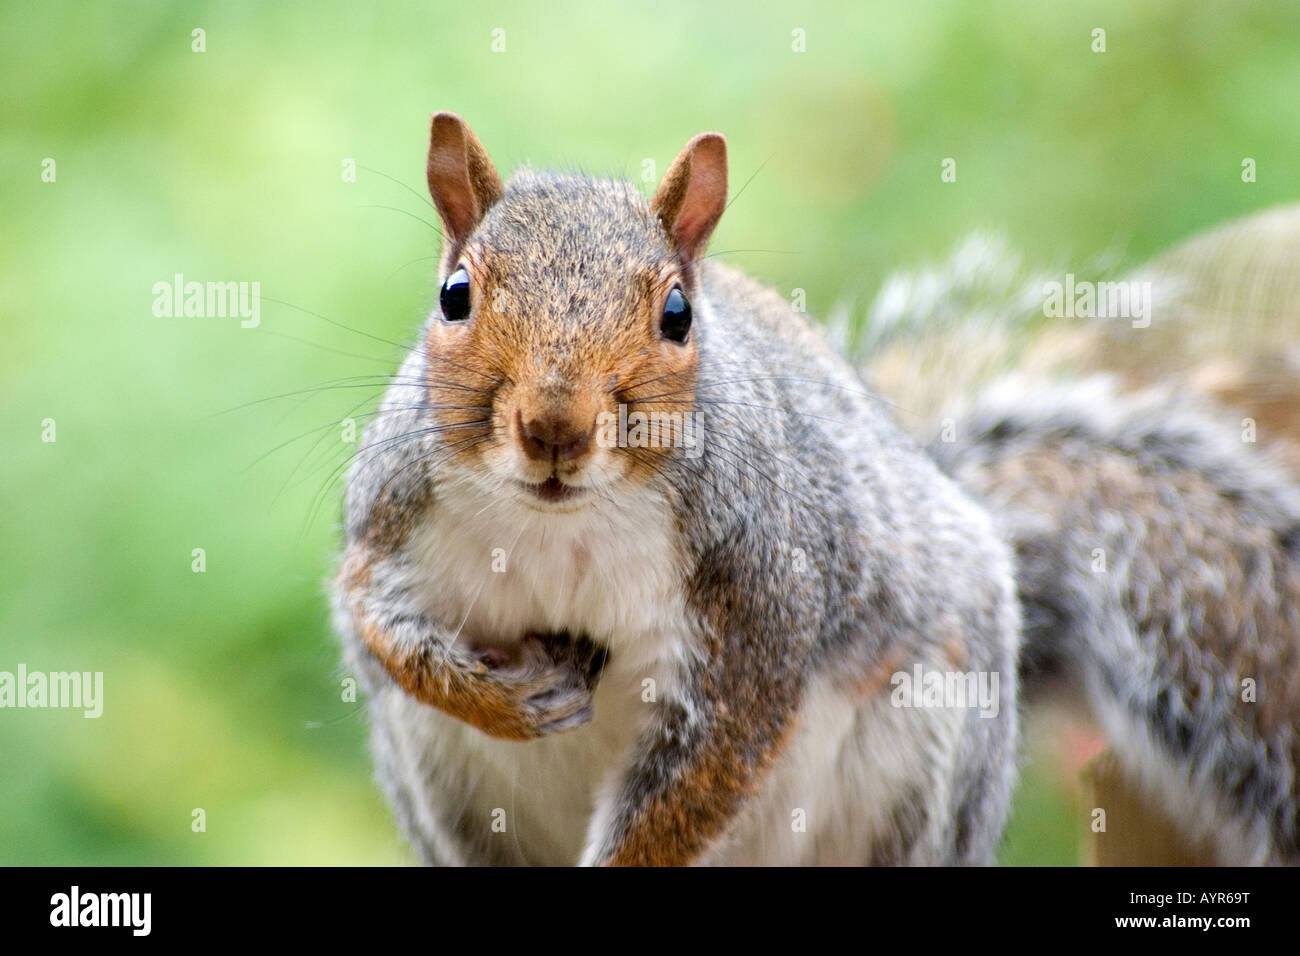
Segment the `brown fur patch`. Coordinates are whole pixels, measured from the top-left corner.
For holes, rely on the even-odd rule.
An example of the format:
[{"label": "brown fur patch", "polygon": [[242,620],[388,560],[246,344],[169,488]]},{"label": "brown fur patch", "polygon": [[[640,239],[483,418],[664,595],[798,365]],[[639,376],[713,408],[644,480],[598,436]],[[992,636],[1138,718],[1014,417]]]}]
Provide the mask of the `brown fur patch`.
[{"label": "brown fur patch", "polygon": [[868,701],[890,685],[892,676],[900,670],[906,656],[903,648],[893,648],[858,676],[852,683],[850,692],[854,698],[860,701]]},{"label": "brown fur patch", "polygon": [[490,679],[486,666],[467,667],[464,663],[449,659],[440,660],[425,647],[409,648],[395,645],[390,634],[372,622],[364,621],[361,628],[363,639],[403,690],[415,699],[445,712],[493,736],[507,739],[526,740],[538,736],[536,729],[519,710],[518,701],[507,694],[504,688]]},{"label": "brown fur patch", "polygon": [[686,770],[674,779],[670,789],[654,797],[640,808],[631,825],[627,827],[616,851],[604,864],[608,866],[684,866],[693,863],[710,843],[724,832],[742,801],[757,791],[760,783],[796,729],[798,723],[792,718],[769,744],[760,749],[756,763],[749,763],[741,756],[749,749],[741,742],[749,733],[739,728],[726,729],[726,722],[714,730]]},{"label": "brown fur patch", "polygon": [[[493,669],[481,661],[465,657],[456,647],[443,648],[431,643],[400,644],[389,629],[370,615],[368,598],[374,566],[384,555],[364,547],[353,547],[344,559],[336,583],[349,597],[350,608],[363,641],[404,692],[419,701],[466,722],[493,737],[528,741],[548,734],[554,721],[572,717],[589,703],[603,662],[603,652],[585,640],[524,636],[534,653],[521,663],[514,661],[509,669]],[[547,703],[539,704],[539,695],[547,695]]]}]

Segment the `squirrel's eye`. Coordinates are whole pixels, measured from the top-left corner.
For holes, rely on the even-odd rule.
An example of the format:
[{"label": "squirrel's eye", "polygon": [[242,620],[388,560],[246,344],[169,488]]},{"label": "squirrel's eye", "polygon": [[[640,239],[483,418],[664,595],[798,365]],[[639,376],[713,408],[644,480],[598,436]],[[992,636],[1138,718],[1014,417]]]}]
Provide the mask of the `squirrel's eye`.
[{"label": "squirrel's eye", "polygon": [[691,306],[679,288],[674,288],[666,299],[660,325],[661,334],[671,341],[683,344],[686,340],[691,326],[692,314]]},{"label": "squirrel's eye", "polygon": [[462,321],[467,318],[470,310],[470,281],[466,269],[461,267],[451,274],[441,288],[440,297],[441,310],[445,319],[452,322]]}]

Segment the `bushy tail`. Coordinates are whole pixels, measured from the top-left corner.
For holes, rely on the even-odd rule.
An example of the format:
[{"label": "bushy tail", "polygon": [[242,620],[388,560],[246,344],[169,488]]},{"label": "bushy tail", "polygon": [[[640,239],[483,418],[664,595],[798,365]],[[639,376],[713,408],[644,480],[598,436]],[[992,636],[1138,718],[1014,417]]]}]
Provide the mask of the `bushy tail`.
[{"label": "bushy tail", "polygon": [[[1156,793],[1190,835],[1212,841],[1223,863],[1300,862],[1300,342],[1300,206],[1246,219],[1183,245],[1127,280],[1151,283],[1147,316],[1044,321],[1039,278],[1025,277],[1025,290],[1038,286],[1037,310],[1025,308],[1026,290],[999,317],[989,308],[948,304],[936,322],[899,308],[874,343],[866,375],[902,409],[901,420],[926,433],[939,463],[988,506],[1018,555],[1017,581],[1025,614],[1025,668],[1029,692],[1049,674],[1061,677],[1080,694],[1129,777]],[[924,302],[895,292],[880,302]],[[896,335],[911,326],[923,334]]]},{"label": "bushy tail", "polygon": [[997,387],[959,424],[957,441],[933,443],[934,454],[957,480],[984,500],[1017,553],[1017,583],[1024,611],[1029,692],[1049,674],[1078,690],[1128,776],[1156,793],[1170,814],[1194,836],[1213,839],[1223,863],[1300,862],[1297,778],[1300,760],[1300,498],[1293,476],[1244,444],[1210,412],[1167,390],[1122,396],[1107,381],[1050,387]]},{"label": "bushy tail", "polygon": [[[1032,268],[999,237],[976,235],[960,243],[943,264],[890,277],[868,309],[866,321],[855,326],[846,307],[832,314],[831,329],[874,388],[897,407],[901,422],[923,434],[968,404],[982,389],[1008,373],[1049,382],[1109,373],[1122,391],[1159,383],[1209,396],[1245,412],[1260,425],[1260,441],[1278,443],[1286,460],[1300,467],[1300,327],[1300,203],[1266,211],[1217,228],[1186,242],[1132,273],[1119,273],[1102,258],[1070,269],[1060,263]],[[1076,286],[1118,283],[1142,298],[1141,315],[1046,315],[1047,284],[1064,285],[1068,279]]]}]

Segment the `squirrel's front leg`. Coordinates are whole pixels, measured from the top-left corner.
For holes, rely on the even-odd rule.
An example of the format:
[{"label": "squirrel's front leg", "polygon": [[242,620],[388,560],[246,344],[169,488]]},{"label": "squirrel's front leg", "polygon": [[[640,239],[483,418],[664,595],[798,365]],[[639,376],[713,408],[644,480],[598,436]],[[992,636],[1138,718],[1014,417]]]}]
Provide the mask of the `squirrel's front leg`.
[{"label": "squirrel's front leg", "polygon": [[711,640],[711,653],[689,665],[682,679],[659,705],[651,726],[636,743],[634,760],[622,775],[615,791],[598,812],[582,861],[583,865],[687,865],[696,861],[726,830],[747,799],[756,792],[795,727],[801,692],[800,670],[804,656],[793,641],[775,654],[773,637],[752,622],[746,627],[721,628]]},{"label": "squirrel's front leg", "polygon": [[353,542],[336,579],[341,614],[351,619],[351,630],[407,694],[497,737],[524,741],[580,726],[592,720],[592,697],[605,654],[585,639],[525,635],[509,653],[473,654],[455,645],[457,634],[434,621],[415,597],[418,573],[406,553]]}]

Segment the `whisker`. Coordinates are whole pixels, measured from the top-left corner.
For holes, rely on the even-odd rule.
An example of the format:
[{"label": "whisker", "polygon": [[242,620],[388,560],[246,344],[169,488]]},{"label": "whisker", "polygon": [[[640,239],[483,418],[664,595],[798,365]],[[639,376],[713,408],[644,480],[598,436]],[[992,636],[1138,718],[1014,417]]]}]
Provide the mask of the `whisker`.
[{"label": "whisker", "polygon": [[386,414],[394,414],[400,412],[426,410],[476,410],[484,407],[479,405],[440,405],[423,403],[414,405],[392,406],[377,409],[371,412],[358,414],[357,409],[372,399],[368,398],[355,405],[340,417],[310,429],[284,441],[256,458],[241,470],[245,472],[276,452],[319,431],[339,427],[345,419],[352,418],[368,419]]},{"label": "whisker", "polygon": [[260,300],[281,305],[314,317],[342,329],[406,351],[408,346],[346,325],[321,314],[286,301],[263,295]]},{"label": "whisker", "polygon": [[346,357],[361,360],[370,361],[390,367],[394,359],[390,357],[378,357],[349,352],[321,344],[307,339],[268,329],[264,329],[262,334],[285,339],[315,348],[319,350]]},{"label": "whisker", "polygon": [[739,189],[724,206],[724,212],[742,195],[751,183],[776,155],[775,151],[764,160],[746,180]]},{"label": "whisker", "polygon": [[[350,466],[355,459],[356,455],[350,456],[332,471],[316,495],[305,526],[302,533],[304,537],[314,522],[329,490],[343,469]],[[417,456],[417,458],[396,470],[384,483],[378,492],[378,496],[382,496],[392,482],[412,466],[427,463],[432,455]],[[446,459],[440,459],[438,463],[451,457],[460,450],[461,446],[484,440],[489,434],[471,436],[443,447],[437,450],[450,452]],[[388,440],[393,441],[404,439],[413,440],[413,435],[405,434]],[[366,467],[369,461],[361,466]]]},{"label": "whisker", "polygon": [[386,284],[401,271],[409,266],[418,262],[423,262],[440,259],[440,256],[426,256],[420,257],[410,260],[391,272],[385,279]]},{"label": "whisker", "polygon": [[405,215],[423,224],[432,230],[441,237],[442,233],[440,229],[432,223],[427,220],[408,211],[400,208],[382,204],[361,204],[358,208],[375,208],[384,209]]},{"label": "whisker", "polygon": [[352,379],[340,379],[332,382],[258,399],[213,413],[205,417],[217,417],[273,401],[326,391],[363,388],[378,389],[393,387],[424,387],[428,384],[424,382],[401,382],[374,376],[356,376],[355,378],[375,378],[375,381],[347,384]]},{"label": "whisker", "polygon": [[359,164],[357,167],[387,180],[402,187],[413,195],[432,210],[436,211],[436,208],[429,198],[420,192],[394,177],[373,168]]},{"label": "whisker", "polygon": [[[722,400],[696,397],[692,400],[657,400],[652,403],[656,405],[703,406],[734,406],[743,407],[783,414],[794,414],[801,417],[814,419],[838,426],[849,427],[848,423],[838,420],[808,412],[803,412],[796,409],[770,406],[747,402]],[[643,404],[642,399],[627,403],[630,405]]]}]

